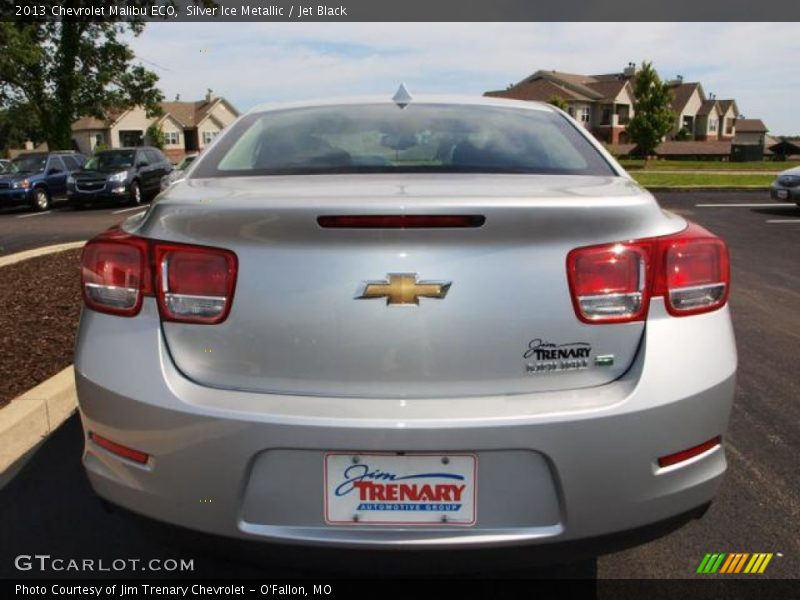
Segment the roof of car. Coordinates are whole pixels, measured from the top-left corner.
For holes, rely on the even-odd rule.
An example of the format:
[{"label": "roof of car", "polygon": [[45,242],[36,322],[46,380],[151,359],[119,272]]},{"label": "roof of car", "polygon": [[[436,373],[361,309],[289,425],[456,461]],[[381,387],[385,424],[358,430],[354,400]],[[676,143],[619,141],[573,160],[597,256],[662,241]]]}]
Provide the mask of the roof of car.
[{"label": "roof of car", "polygon": [[[424,95],[412,93],[412,101],[408,104],[441,104],[517,108],[544,111],[555,111],[555,107],[543,102],[531,101],[482,96]],[[318,100],[310,100],[282,103],[264,103],[256,106],[249,110],[247,114],[259,113],[276,110],[344,105],[395,104],[390,95],[382,96],[368,96],[337,98]]]}]

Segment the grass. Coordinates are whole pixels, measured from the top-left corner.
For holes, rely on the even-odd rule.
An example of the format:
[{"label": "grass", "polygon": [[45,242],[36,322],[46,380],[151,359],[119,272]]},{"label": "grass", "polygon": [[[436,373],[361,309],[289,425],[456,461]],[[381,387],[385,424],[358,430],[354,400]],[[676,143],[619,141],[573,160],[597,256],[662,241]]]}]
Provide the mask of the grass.
[{"label": "grass", "polygon": [[761,171],[775,173],[800,165],[800,161],[763,161],[741,162],[719,161],[702,161],[664,160],[650,161],[645,167],[645,160],[625,159],[619,161],[625,169],[630,171],[643,170],[651,171],[664,170],[679,170],[744,171]]},{"label": "grass", "polygon": [[630,174],[642,185],[646,187],[759,187],[768,188],[774,179],[773,174],[746,174],[688,173],[660,173],[649,171],[634,171]]}]

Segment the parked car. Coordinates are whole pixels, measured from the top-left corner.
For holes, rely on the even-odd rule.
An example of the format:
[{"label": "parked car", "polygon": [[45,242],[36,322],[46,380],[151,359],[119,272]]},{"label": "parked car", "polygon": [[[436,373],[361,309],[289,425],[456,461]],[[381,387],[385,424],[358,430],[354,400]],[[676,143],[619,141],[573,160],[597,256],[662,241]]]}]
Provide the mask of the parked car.
[{"label": "parked car", "polygon": [[712,500],[726,470],[723,442],[734,394],[736,350],[728,307],[728,252],[724,241],[681,216],[664,211],[577,122],[551,105],[507,99],[405,98],[401,101],[367,100],[256,108],[227,128],[181,180],[161,195],[157,208],[91,240],[82,253],[84,307],[74,362],[85,444],[83,463],[96,493],[114,504],[180,526],[238,538],[335,546],[405,549],[524,545],[549,552],[591,542],[600,553],[701,515]]},{"label": "parked car", "polygon": [[191,153],[186,155],[176,167],[169,174],[162,177],[160,187],[162,192],[173,183],[184,176],[188,168],[200,154],[198,153]]},{"label": "parked car", "polygon": [[794,167],[780,173],[772,183],[770,191],[771,198],[789,202],[793,202],[800,206],[800,167]]},{"label": "parked car", "polygon": [[40,211],[48,210],[54,202],[66,200],[67,194],[66,182],[69,175],[79,170],[86,160],[83,155],[73,152],[54,152],[45,153],[29,153],[21,155],[11,161],[7,171],[0,176],[0,205],[28,205],[35,210]]},{"label": "parked car", "polygon": [[68,193],[72,205],[79,208],[92,203],[127,202],[133,205],[139,205],[151,199],[160,191],[160,179],[172,170],[171,164],[161,151],[152,147],[132,147],[102,151],[94,155],[80,172],[76,173],[67,180]]}]

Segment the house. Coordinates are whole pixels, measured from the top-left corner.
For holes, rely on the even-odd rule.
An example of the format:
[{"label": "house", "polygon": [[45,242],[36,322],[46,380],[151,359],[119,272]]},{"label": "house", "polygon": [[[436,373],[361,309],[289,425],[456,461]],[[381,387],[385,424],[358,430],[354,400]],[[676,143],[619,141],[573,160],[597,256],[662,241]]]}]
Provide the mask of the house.
[{"label": "house", "polygon": [[588,76],[554,71],[537,71],[528,77],[504,90],[485,92],[485,96],[547,102],[557,97],[566,101],[569,113],[594,134],[601,141],[614,144],[627,142],[626,126],[633,113],[633,91],[630,79],[634,73],[630,64],[627,70],[621,74],[599,75]]},{"label": "house", "polygon": [[[655,154],[659,159],[678,160],[730,160],[732,148],[732,142],[728,140],[698,141],[691,140],[685,141],[666,140],[656,147]],[[617,158],[629,158],[636,147],[634,143],[625,144],[609,145],[608,150]]]},{"label": "house", "polygon": [[[586,127],[602,142],[614,145],[623,145],[629,142],[626,127],[634,112],[634,94],[633,89],[638,73],[635,63],[629,63],[621,72],[595,75],[582,75],[551,70],[540,70],[506,89],[486,92],[486,96],[548,102],[557,97],[567,102],[568,112]],[[670,133],[666,136],[668,140],[709,141],[731,141],[736,137],[738,107],[734,99],[719,100],[712,94],[707,96],[700,82],[684,82],[682,76],[668,82],[672,96],[671,107],[675,115],[675,123]],[[708,147],[711,154],[716,155],[721,147]]]},{"label": "house", "polygon": [[713,93],[707,98],[702,86],[699,82],[683,82],[681,78],[668,82],[672,96],[671,108],[676,114],[675,126],[667,138],[704,141],[731,140],[735,136],[738,107],[734,99],[717,100]]},{"label": "house", "polygon": [[173,162],[179,162],[187,153],[200,151],[208,145],[219,132],[233,122],[240,113],[223,97],[213,97],[210,90],[204,100],[186,102],[178,101],[161,103],[162,115],[158,117],[148,117],[144,108],[139,106],[124,110],[109,110],[105,118],[83,117],[72,124],[73,142],[77,150],[88,155],[92,154],[98,146],[113,148],[142,145],[147,142],[147,130],[152,125],[159,126],[165,137],[164,152]]},{"label": "house", "polygon": [[758,119],[739,119],[737,122],[737,128],[734,140],[735,144],[748,145],[764,145],[766,140],[766,136],[768,129],[762,120]]}]

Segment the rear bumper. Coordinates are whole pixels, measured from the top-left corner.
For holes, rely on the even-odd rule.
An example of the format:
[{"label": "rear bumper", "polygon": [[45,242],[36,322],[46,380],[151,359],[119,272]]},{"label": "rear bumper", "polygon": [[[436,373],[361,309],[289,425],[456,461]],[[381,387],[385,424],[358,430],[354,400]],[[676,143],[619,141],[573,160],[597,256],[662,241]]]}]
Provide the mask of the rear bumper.
[{"label": "rear bumper", "polygon": [[[473,398],[396,400],[282,396],[210,389],[189,381],[176,370],[164,346],[155,307],[149,302],[134,320],[84,311],[75,362],[79,400],[84,429],[152,455],[147,467],[120,459],[87,440],[83,461],[92,484],[98,495],[136,512],[183,527],[235,538],[338,546],[437,547],[569,544],[583,540],[600,539],[676,518],[711,501],[727,466],[720,446],[682,464],[661,470],[656,458],[691,447],[725,432],[733,397],[736,354],[728,310],[679,319],[668,316],[659,301],[654,301],[641,350],[629,372],[611,384],[576,391]],[[479,455],[477,521],[473,527],[326,525],[323,512],[323,455],[330,450],[353,452],[470,452]]]},{"label": "rear bumper", "polygon": [[795,203],[800,202],[800,186],[789,188],[777,184],[773,184],[770,189],[770,195],[772,199],[788,202],[792,202]]}]

